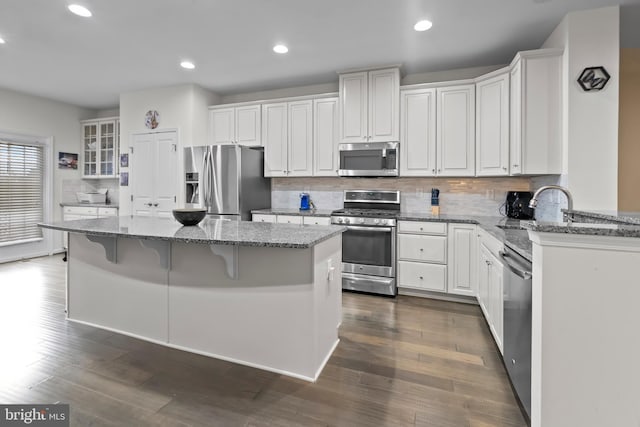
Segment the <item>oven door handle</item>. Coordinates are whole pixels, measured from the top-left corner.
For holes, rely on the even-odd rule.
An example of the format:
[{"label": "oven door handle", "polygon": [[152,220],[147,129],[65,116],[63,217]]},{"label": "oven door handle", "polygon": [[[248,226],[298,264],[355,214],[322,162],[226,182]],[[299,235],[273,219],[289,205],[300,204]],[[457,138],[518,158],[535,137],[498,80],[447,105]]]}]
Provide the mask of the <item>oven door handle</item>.
[{"label": "oven door handle", "polygon": [[393,229],[390,227],[377,227],[357,226],[346,226],[347,230],[365,231],[380,232],[392,232]]}]

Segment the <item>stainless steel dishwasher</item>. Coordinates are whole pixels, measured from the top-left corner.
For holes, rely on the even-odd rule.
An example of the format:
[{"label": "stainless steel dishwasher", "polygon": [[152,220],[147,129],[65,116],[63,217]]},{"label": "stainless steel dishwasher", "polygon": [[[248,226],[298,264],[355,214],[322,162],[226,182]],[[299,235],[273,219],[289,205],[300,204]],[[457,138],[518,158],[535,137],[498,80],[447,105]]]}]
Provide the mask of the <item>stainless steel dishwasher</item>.
[{"label": "stainless steel dishwasher", "polygon": [[532,263],[509,248],[505,246],[504,251],[500,253],[505,269],[503,306],[504,362],[513,387],[529,418],[531,410],[531,350],[532,296]]}]

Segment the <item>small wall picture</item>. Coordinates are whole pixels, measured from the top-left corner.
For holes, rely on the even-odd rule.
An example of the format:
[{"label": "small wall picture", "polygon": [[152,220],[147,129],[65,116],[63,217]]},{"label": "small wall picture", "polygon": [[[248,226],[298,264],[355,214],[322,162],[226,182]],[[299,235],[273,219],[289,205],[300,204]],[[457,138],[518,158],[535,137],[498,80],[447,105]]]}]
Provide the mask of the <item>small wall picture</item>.
[{"label": "small wall picture", "polygon": [[69,153],[59,152],[58,161],[58,168],[61,169],[74,169],[74,170],[78,168],[78,153]]},{"label": "small wall picture", "polygon": [[128,172],[121,172],[120,175],[120,186],[128,186],[129,184],[129,176]]},{"label": "small wall picture", "polygon": [[129,154],[127,153],[122,153],[124,154],[120,154],[120,167],[128,167],[129,165]]}]

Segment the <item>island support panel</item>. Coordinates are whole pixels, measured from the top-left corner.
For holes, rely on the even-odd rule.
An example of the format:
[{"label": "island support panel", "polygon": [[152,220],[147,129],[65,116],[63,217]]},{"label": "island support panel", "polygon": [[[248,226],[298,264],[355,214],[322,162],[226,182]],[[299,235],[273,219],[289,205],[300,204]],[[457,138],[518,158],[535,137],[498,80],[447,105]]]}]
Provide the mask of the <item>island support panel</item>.
[{"label": "island support panel", "polygon": [[313,381],[317,378],[338,342],[338,326],[341,320],[341,235],[336,236],[307,249],[239,246],[237,253],[238,278],[229,278],[225,259],[213,253],[207,244],[171,242],[171,269],[162,266],[155,251],[133,238],[117,238],[118,261],[114,264],[106,259],[103,247],[86,239],[86,235],[71,233],[69,246],[68,287],[69,319],[112,330],[173,347]]}]

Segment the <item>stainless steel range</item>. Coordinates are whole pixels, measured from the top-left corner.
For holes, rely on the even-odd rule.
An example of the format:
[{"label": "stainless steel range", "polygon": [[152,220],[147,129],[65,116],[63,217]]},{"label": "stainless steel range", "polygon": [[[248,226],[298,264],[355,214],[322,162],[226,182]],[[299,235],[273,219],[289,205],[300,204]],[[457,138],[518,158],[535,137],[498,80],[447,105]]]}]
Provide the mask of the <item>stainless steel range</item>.
[{"label": "stainless steel range", "polygon": [[353,190],[344,192],[344,209],[332,212],[331,224],[346,225],[347,231],[342,234],[343,253],[342,272],[342,289],[393,296],[397,295],[396,276],[396,217],[400,210],[400,191],[375,191]]}]

